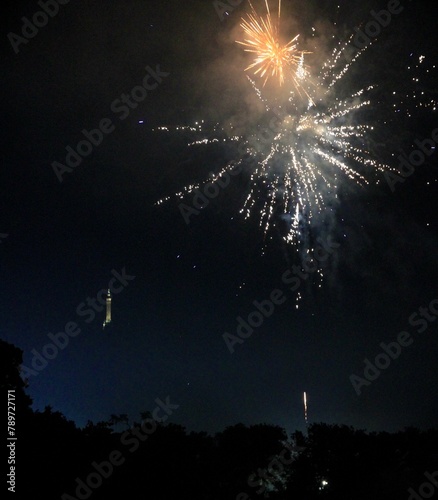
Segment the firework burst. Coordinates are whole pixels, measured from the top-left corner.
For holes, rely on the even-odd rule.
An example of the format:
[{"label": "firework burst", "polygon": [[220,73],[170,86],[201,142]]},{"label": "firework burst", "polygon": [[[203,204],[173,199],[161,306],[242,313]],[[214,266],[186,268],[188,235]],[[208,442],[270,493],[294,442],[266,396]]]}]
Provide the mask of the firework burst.
[{"label": "firework burst", "polygon": [[[364,87],[341,98],[340,84],[352,65],[356,63],[366,49],[359,50],[348,63],[343,55],[351,43],[350,39],[336,47],[317,73],[312,75],[304,67],[304,53],[291,55],[293,45],[287,43],[274,58],[257,59],[253,66],[258,64],[261,75],[276,76],[285,75],[284,65],[296,64],[292,78],[285,78],[286,85],[290,83],[287,99],[282,101],[266,97],[255,81],[247,76],[250,85],[265,109],[266,115],[257,124],[251,123],[247,134],[230,136],[219,125],[207,135],[201,124],[193,128],[194,140],[190,142],[189,147],[201,147],[221,141],[238,147],[235,159],[227,163],[220,171],[204,181],[187,186],[174,195],[182,199],[190,193],[220,179],[239,166],[250,176],[250,187],[240,212],[247,218],[256,213],[265,238],[272,227],[279,229],[287,243],[294,244],[307,254],[313,250],[311,232],[312,222],[317,218],[319,222],[329,220],[333,214],[333,207],[337,200],[339,182],[345,180],[364,186],[374,180],[378,181],[376,173],[394,169],[374,159],[367,145],[372,134],[373,126],[359,122],[358,115],[361,110],[370,106],[373,86]],[[247,42],[258,54],[262,46],[277,40],[278,28],[274,28],[268,5],[265,1],[269,16],[265,19],[258,18],[251,4],[252,12],[242,24],[243,30],[254,37]],[[300,74],[302,78],[300,85],[301,92],[296,92],[296,77]],[[171,132],[170,128],[160,127],[163,132]],[[169,197],[157,201],[158,205],[169,199]]]},{"label": "firework burst", "polygon": [[265,0],[267,15],[264,17],[259,15],[250,2],[252,13],[248,15],[247,19],[242,20],[241,26],[247,37],[244,41],[236,41],[245,47],[245,51],[256,54],[254,62],[247,67],[246,71],[255,68],[254,74],[265,78],[263,86],[265,85],[269,77],[277,77],[280,85],[284,83],[287,70],[289,70],[292,78],[297,87],[299,88],[299,80],[303,78],[305,74],[303,54],[306,52],[298,51],[297,46],[298,35],[285,44],[281,43],[279,31],[281,12],[281,0],[279,0],[278,9],[278,19],[277,24],[273,21],[269,7],[268,0]]},{"label": "firework burst", "polygon": [[[297,98],[292,90],[286,103],[269,102],[253,80],[248,79],[270,118],[256,125],[256,131],[244,136],[229,136],[221,141],[238,144],[238,154],[235,160],[228,163],[216,174],[205,181],[187,186],[174,196],[182,198],[196,189],[202,189],[203,185],[213,182],[238,166],[250,168],[250,188],[240,212],[247,218],[256,212],[265,235],[279,220],[286,221],[287,230],[284,239],[289,243],[304,241],[312,220],[315,216],[324,217],[324,212],[331,211],[332,202],[337,199],[338,181],[343,178],[361,185],[369,184],[372,174],[391,168],[374,160],[365,145],[365,138],[374,128],[369,125],[355,123],[355,113],[371,104],[371,100],[364,97],[374,89],[371,85],[341,99],[335,95],[335,88],[365,49],[361,51],[349,63],[338,65],[345,46],[339,45],[322,68],[320,73],[306,88],[309,98]],[[219,136],[223,129],[214,129],[218,136],[206,138],[201,124],[192,128],[193,132],[205,136],[190,143],[190,147],[212,144],[219,141]],[[160,127],[161,131],[170,132],[170,128]],[[166,197],[158,202],[159,205],[171,197]]]}]

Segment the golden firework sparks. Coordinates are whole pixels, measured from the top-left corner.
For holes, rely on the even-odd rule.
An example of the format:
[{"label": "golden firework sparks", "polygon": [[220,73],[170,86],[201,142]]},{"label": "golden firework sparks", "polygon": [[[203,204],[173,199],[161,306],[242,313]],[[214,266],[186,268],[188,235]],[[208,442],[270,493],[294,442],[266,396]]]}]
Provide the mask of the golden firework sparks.
[{"label": "golden firework sparks", "polygon": [[295,74],[296,78],[302,79],[304,70],[303,61],[303,54],[306,53],[297,49],[297,42],[299,35],[297,35],[291,40],[283,45],[280,40],[279,31],[281,12],[281,0],[279,0],[278,13],[278,22],[274,24],[269,7],[268,0],[265,0],[267,16],[260,16],[249,1],[253,13],[248,15],[248,19],[242,19],[241,26],[247,36],[243,41],[236,41],[245,47],[245,51],[256,54],[254,62],[247,67],[246,71],[255,68],[254,74],[265,77],[263,87],[270,77],[277,77],[281,86],[285,80],[285,72],[286,68],[290,68]]}]

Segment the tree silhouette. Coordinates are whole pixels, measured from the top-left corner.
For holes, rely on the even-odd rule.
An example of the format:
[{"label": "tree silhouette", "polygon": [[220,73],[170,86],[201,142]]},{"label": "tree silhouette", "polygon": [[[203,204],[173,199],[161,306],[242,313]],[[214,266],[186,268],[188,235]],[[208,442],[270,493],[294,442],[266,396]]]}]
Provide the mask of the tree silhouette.
[{"label": "tree silhouette", "polygon": [[[212,436],[204,432],[187,432],[185,428],[174,423],[154,423],[150,411],[140,412],[145,433],[140,434],[138,428],[124,429],[130,424],[127,414],[112,414],[108,420],[95,423],[89,421],[81,430],[61,413],[48,406],[42,411],[32,411],[30,398],[26,393],[26,384],[20,375],[23,351],[0,339],[0,387],[5,390],[15,390],[17,405],[17,429],[20,454],[20,488],[18,498],[43,498],[47,500],[79,498],[95,500],[114,498],[153,498],[160,500],[171,498],[188,498],[192,500],[253,499],[290,500],[298,498],[309,500],[383,500],[407,497],[409,488],[417,489],[426,480],[424,473],[438,470],[438,430],[421,431],[412,427],[396,433],[370,433],[343,425],[313,424],[309,426],[307,436],[297,430],[288,441],[285,429],[274,425],[261,424],[248,426],[241,424],[230,426]],[[87,496],[83,489],[77,495],[78,481],[85,483],[90,476],[97,486]],[[108,458],[117,452],[124,460],[123,465],[111,466]],[[127,435],[131,438],[129,448],[121,438]],[[115,428],[120,425],[124,427],[119,432]]]}]

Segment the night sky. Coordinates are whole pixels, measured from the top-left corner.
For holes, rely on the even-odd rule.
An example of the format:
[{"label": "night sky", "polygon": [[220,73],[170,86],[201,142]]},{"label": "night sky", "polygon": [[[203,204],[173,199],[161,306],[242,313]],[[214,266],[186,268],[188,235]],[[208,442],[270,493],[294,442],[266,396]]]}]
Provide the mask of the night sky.
[{"label": "night sky", "polygon": [[[265,238],[256,218],[245,220],[239,211],[250,187],[248,171],[241,173],[187,225],[174,198],[158,207],[155,202],[214,172],[230,159],[226,147],[186,147],[195,136],[187,132],[159,134],[157,126],[191,125],[200,120],[225,123],[244,116],[246,123],[252,120],[253,92],[243,71],[251,59],[234,42],[248,5],[244,0],[222,22],[212,2],[204,0],[151,2],[143,0],[100,2],[77,0],[59,6],[59,12],[15,53],[7,33],[21,34],[23,20],[41,9],[36,2],[10,2],[4,11],[3,46],[2,153],[0,187],[1,338],[24,350],[24,366],[31,367],[34,349],[40,352],[49,341],[48,334],[62,331],[72,321],[81,329],[44,369],[27,379],[35,410],[50,405],[81,426],[122,412],[137,420],[141,411],[154,409],[156,397],[180,405],[170,419],[190,430],[219,431],[237,422],[278,424],[287,430],[304,429],[302,394],[307,390],[310,422],[345,424],[364,429],[394,431],[411,425],[423,428],[435,426],[438,413],[437,388],[438,324],[433,313],[415,327],[408,319],[438,297],[438,172],[435,152],[392,192],[382,173],[366,188],[341,180],[332,219],[324,231],[316,223],[313,236],[329,237],[339,245],[327,263],[322,287],[303,281],[298,310],[294,293],[282,281],[282,275],[298,263],[295,250],[274,228]],[[358,61],[345,84],[352,90],[374,83],[378,86],[366,119],[375,126],[370,149],[377,159],[397,168],[400,148],[409,153],[438,126],[436,112],[417,103],[437,98],[436,47],[436,13],[419,2],[401,0],[402,9]],[[302,47],[319,47],[308,59],[313,68],[325,60],[337,40],[346,40],[360,24],[371,19],[370,10],[386,8],[386,1],[283,1],[284,34],[302,33]],[[222,336],[226,332],[236,335],[238,315],[246,319],[255,308],[252,302],[265,300],[278,288],[286,299],[231,355]],[[415,339],[358,396],[349,378],[353,374],[364,377],[365,357],[373,361],[382,350],[379,344],[392,342],[405,330]],[[94,129],[105,119],[111,120],[112,130],[60,183],[51,163],[65,163],[67,145],[74,148],[84,137],[81,131]],[[97,312],[92,322],[76,312],[81,303],[107,289],[114,272],[123,272],[133,278],[112,300],[112,324],[103,331],[104,312]],[[167,74],[135,108],[123,113],[117,100],[142,83],[150,68],[157,70]]]}]

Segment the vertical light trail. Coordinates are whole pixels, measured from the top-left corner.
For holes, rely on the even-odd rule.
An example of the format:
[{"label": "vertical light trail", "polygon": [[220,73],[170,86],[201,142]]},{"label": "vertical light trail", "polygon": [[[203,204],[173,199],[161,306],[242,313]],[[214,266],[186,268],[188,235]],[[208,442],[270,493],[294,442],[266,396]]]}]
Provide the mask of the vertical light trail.
[{"label": "vertical light trail", "polygon": [[306,392],[303,393],[304,411],[304,417],[306,425],[306,428],[308,425],[308,421],[307,404],[307,396]]}]

